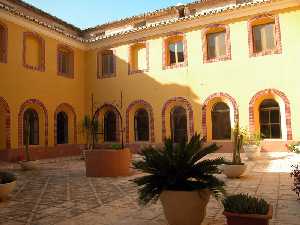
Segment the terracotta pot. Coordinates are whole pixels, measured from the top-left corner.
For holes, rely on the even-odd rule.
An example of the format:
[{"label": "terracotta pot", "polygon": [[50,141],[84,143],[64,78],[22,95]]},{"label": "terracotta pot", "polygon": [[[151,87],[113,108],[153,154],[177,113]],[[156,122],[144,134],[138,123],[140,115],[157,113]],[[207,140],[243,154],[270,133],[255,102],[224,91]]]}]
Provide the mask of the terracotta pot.
[{"label": "terracotta pot", "polygon": [[247,169],[247,165],[246,164],[236,165],[234,165],[226,164],[222,166],[223,173],[229,178],[238,178],[243,175],[243,174],[246,170]]},{"label": "terracotta pot", "polygon": [[11,181],[13,182],[2,184],[0,184],[0,200],[5,200],[8,196],[14,189],[16,185],[16,181]]},{"label": "terracotta pot", "polygon": [[200,225],[202,222],[206,214],[206,206],[208,203],[211,193],[208,189],[202,189],[204,190],[190,191],[191,192],[185,191],[163,191],[160,197],[161,202],[164,210],[165,216],[167,220],[169,225]]},{"label": "terracotta pot", "polygon": [[250,160],[254,160],[260,157],[260,146],[254,145],[243,145],[243,147],[245,154],[249,161]]},{"label": "terracotta pot", "polygon": [[273,210],[272,205],[269,205],[269,210],[267,214],[266,215],[252,214],[242,214],[227,212],[222,213],[226,216],[227,220],[227,224],[230,225],[267,225],[269,224],[269,220],[272,219]]},{"label": "terracotta pot", "polygon": [[86,177],[110,177],[127,176],[131,175],[131,161],[132,157],[131,152],[129,148],[126,148],[122,150],[103,149],[91,150],[85,152],[86,156]]},{"label": "terracotta pot", "polygon": [[20,165],[22,170],[34,170],[38,169],[37,162],[38,161],[20,161],[18,162]]}]

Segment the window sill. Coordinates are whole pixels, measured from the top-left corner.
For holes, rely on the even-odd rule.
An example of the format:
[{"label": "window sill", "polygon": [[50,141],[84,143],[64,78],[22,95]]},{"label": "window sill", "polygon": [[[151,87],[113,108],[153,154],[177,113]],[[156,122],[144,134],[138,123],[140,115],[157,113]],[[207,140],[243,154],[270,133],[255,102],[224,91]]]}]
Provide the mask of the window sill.
[{"label": "window sill", "polygon": [[262,51],[260,52],[254,52],[250,53],[250,57],[257,57],[271,55],[277,54],[281,54],[282,52],[282,50],[278,48],[275,49]]},{"label": "window sill", "polygon": [[103,74],[99,76],[98,75],[98,79],[104,79],[115,78],[116,76],[116,74]]},{"label": "window sill", "polygon": [[74,79],[74,75],[71,73],[64,73],[58,72],[58,76],[71,79]]},{"label": "window sill", "polygon": [[204,59],[204,63],[212,63],[224,61],[228,61],[231,60],[231,56],[226,55],[226,56],[219,57],[208,59]]},{"label": "window sill", "polygon": [[188,65],[187,62],[180,62],[182,63],[178,63],[169,65],[163,65],[163,70],[172,69],[186,67]]},{"label": "window sill", "polygon": [[42,66],[34,66],[26,64],[24,64],[24,66],[27,70],[28,69],[41,72],[45,72],[45,68]]},{"label": "window sill", "polygon": [[129,75],[134,75],[141,74],[146,72],[150,72],[149,71],[148,69],[143,69],[145,70],[139,70],[129,71]]}]

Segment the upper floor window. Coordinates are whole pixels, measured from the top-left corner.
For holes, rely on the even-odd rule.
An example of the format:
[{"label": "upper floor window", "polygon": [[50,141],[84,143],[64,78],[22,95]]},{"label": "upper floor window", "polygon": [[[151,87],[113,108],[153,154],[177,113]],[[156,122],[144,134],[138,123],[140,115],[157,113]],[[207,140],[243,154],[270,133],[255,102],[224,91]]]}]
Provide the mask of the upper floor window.
[{"label": "upper floor window", "polygon": [[148,70],[149,65],[148,58],[148,48],[146,43],[140,43],[130,46],[129,54],[129,73],[131,74],[140,72],[144,72]]},{"label": "upper floor window", "polygon": [[107,77],[111,77],[115,76],[115,55],[113,51],[114,50],[106,50],[99,53],[98,54],[98,77],[103,77],[103,78]]},{"label": "upper floor window", "polygon": [[26,68],[35,70],[44,71],[45,69],[45,43],[43,38],[36,33],[30,32],[25,32],[23,35],[23,64]]},{"label": "upper floor window", "polygon": [[166,38],[164,42],[164,50],[163,67],[166,68],[171,68],[179,66],[184,66],[187,64],[186,49],[186,42],[182,34],[177,36],[174,36]]},{"label": "upper floor window", "polygon": [[66,46],[59,46],[57,51],[58,69],[58,74],[62,76],[71,77],[75,76],[74,75],[74,55],[73,50]]},{"label": "upper floor window", "polygon": [[266,24],[253,26],[253,34],[254,44],[253,42],[254,47],[254,51],[255,53],[264,51],[271,50],[275,48],[275,42],[274,35],[275,27],[274,23],[270,23]]},{"label": "upper floor window", "polygon": [[282,52],[279,20],[278,16],[265,15],[249,20],[248,25],[249,40],[250,46],[249,45],[250,52],[250,56],[256,56],[274,54],[278,54]]},{"label": "upper floor window", "polygon": [[203,31],[203,53],[204,63],[214,62],[219,61],[230,60],[231,58],[231,50],[230,37],[229,26],[225,25],[212,25],[208,27]]},{"label": "upper floor window", "polygon": [[7,61],[7,29],[5,25],[0,24],[0,63],[6,63]]}]

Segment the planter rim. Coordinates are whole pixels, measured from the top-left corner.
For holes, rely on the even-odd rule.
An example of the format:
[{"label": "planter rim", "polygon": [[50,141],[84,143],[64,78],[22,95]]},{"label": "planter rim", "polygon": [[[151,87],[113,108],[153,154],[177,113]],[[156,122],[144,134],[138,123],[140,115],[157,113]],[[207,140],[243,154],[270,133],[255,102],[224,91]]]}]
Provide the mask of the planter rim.
[{"label": "planter rim", "polygon": [[265,219],[271,219],[273,215],[273,207],[270,203],[269,205],[269,209],[267,214],[266,215],[256,214],[245,214],[235,213],[224,211],[223,214],[224,215],[227,217],[229,216],[230,217],[237,217],[248,218]]},{"label": "planter rim", "polygon": [[18,180],[13,180],[15,181],[7,182],[9,183],[0,184],[0,187],[2,187],[9,184],[14,183]]},{"label": "planter rim", "polygon": [[207,188],[203,188],[201,189],[197,189],[189,191],[185,190],[168,190],[168,189],[161,191],[164,192],[196,192],[204,190],[207,191],[211,191]]}]

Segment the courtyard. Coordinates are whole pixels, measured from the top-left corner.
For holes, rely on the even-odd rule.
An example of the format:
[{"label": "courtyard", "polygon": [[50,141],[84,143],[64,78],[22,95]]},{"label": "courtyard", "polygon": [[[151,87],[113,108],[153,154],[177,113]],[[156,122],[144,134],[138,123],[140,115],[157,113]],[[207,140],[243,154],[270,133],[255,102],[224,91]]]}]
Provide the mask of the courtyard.
[{"label": "courtyard", "polygon": [[[39,160],[39,170],[26,172],[21,171],[18,164],[8,163],[0,163],[0,169],[14,172],[17,176],[17,187],[8,201],[0,202],[0,224],[11,225],[77,225],[81,224],[90,225],[167,225],[160,203],[144,207],[139,206],[137,199],[137,189],[131,181],[139,173],[135,172],[132,177],[118,178],[86,178],[85,173],[84,161],[76,157]],[[260,159],[253,161],[244,160],[248,166],[245,176],[239,179],[228,179],[223,175],[219,175],[227,184],[226,189],[228,193],[237,193],[242,192],[264,198],[273,205],[274,209],[271,225],[299,225],[300,217],[299,213],[300,203],[295,193],[291,191],[292,183],[289,173],[292,165],[300,161],[300,156],[292,153],[274,153],[263,153]],[[221,225],[226,224],[221,204],[212,197],[207,207],[207,215],[203,223],[205,225]],[[231,154],[214,154],[210,157],[223,156],[230,159]]]}]

